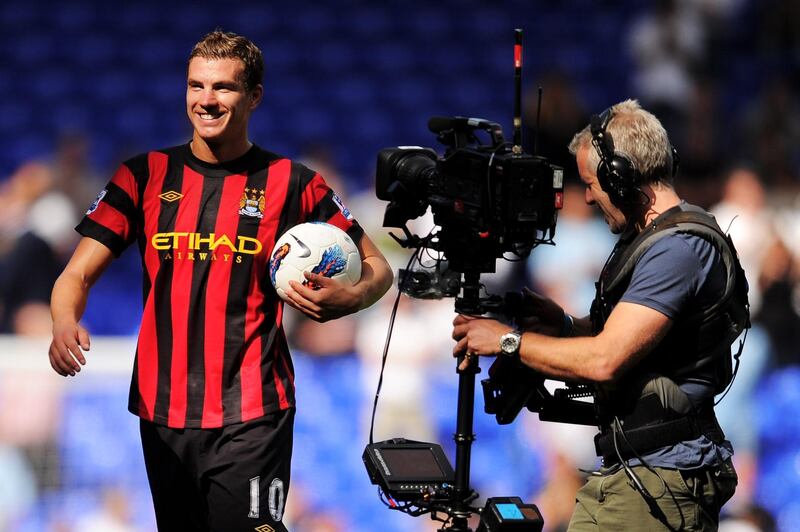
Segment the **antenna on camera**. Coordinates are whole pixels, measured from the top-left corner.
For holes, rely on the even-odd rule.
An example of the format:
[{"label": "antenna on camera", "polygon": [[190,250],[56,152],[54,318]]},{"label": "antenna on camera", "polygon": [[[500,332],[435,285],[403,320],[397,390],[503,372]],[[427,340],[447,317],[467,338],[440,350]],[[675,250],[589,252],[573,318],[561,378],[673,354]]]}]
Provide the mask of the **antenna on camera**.
[{"label": "antenna on camera", "polygon": [[538,155],[538,139],[542,99],[543,90],[541,86],[538,89],[537,111],[536,116],[536,126],[534,132],[533,155]]},{"label": "antenna on camera", "polygon": [[515,75],[515,95],[513,125],[513,141],[512,152],[515,154],[522,154],[521,131],[521,87],[522,65],[522,29],[515,29],[514,61]]}]

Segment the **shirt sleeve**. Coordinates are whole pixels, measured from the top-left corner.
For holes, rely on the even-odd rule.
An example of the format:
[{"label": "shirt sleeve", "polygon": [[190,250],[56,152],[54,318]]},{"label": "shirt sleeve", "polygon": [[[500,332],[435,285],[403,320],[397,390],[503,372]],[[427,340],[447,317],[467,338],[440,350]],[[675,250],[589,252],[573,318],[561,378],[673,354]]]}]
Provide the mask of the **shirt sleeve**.
[{"label": "shirt sleeve", "polygon": [[642,305],[658,311],[674,320],[683,309],[687,308],[697,296],[704,268],[702,262],[695,249],[687,239],[698,239],[699,237],[684,235],[672,235],[661,239],[642,255],[633,270],[631,281],[621,300]]},{"label": "shirt sleeve", "polygon": [[313,172],[313,176],[304,187],[301,198],[302,221],[311,222],[315,221],[329,223],[345,231],[356,243],[360,242],[364,232],[362,228],[339,196],[329,187],[321,175]]},{"label": "shirt sleeve", "polygon": [[115,173],[111,180],[99,194],[87,211],[84,217],[76,227],[76,231],[82,235],[96,240],[105,245],[118,257],[136,239],[137,233],[136,219],[137,221],[138,188],[134,174],[127,165],[123,163]]}]

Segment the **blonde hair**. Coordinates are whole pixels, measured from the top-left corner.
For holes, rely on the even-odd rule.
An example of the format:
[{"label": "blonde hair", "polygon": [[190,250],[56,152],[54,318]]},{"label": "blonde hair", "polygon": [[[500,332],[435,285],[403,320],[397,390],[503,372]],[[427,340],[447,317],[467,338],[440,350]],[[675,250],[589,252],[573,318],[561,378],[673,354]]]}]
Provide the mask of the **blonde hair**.
[{"label": "blonde hair", "polygon": [[226,32],[218,29],[209,33],[194,46],[189,57],[189,62],[196,57],[201,57],[207,59],[239,59],[244,63],[243,81],[247,92],[252,91],[255,87],[263,82],[264,65],[262,53],[258,47],[249,39],[231,32]]},{"label": "blonde hair", "polygon": [[[626,156],[638,171],[644,183],[661,183],[672,185],[672,171],[673,163],[672,148],[666,131],[660,121],[652,114],[642,108],[638,101],[629,99],[614,105],[610,109],[611,117],[605,129],[613,140],[615,152]],[[590,126],[587,126],[574,136],[569,145],[569,151],[574,155],[581,148],[587,146],[591,147],[587,161],[590,167],[596,168],[600,161],[600,156],[592,145],[592,136]]]}]

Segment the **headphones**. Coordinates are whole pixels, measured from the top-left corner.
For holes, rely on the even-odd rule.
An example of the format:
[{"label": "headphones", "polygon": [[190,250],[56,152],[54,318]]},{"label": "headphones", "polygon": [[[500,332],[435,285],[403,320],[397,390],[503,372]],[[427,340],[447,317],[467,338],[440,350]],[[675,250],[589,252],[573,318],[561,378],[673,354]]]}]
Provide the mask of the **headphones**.
[{"label": "headphones", "polygon": [[[642,182],[642,176],[631,159],[623,154],[615,151],[613,139],[607,129],[609,123],[613,116],[612,108],[608,108],[599,115],[592,115],[590,123],[590,129],[592,137],[592,143],[600,158],[596,171],[597,178],[602,189],[608,194],[610,199],[615,205],[624,206],[637,204],[637,200],[646,197],[640,186]],[[679,160],[676,149],[670,145],[672,156],[672,176],[676,176]]]}]

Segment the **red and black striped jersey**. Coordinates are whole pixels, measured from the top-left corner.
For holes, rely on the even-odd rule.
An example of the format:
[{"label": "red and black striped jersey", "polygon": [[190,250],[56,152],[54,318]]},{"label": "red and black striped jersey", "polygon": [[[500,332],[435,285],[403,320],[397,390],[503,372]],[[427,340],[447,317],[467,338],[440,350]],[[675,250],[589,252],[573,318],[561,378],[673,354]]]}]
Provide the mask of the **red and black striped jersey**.
[{"label": "red and black striped jersey", "polygon": [[197,159],[188,144],[137,156],[123,163],[76,228],[80,234],[102,242],[117,256],[136,240],[142,257],[144,305],[129,400],[129,410],[145,419],[177,428],[213,428],[258,418],[274,411],[294,407],[294,373],[282,324],[283,303],[269,281],[269,256],[275,241],[286,229],[305,221],[324,221],[344,229],[358,243],[363,231],[321,176],[303,165],[254,146],[237,160],[215,165]]}]

